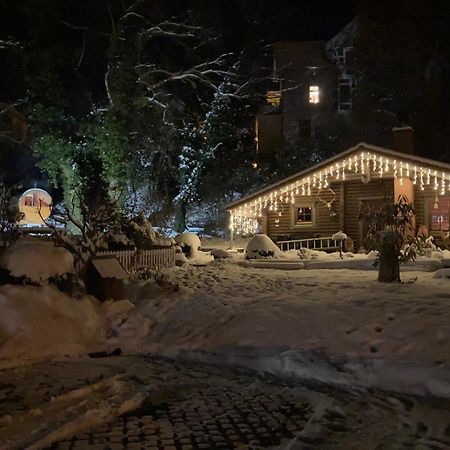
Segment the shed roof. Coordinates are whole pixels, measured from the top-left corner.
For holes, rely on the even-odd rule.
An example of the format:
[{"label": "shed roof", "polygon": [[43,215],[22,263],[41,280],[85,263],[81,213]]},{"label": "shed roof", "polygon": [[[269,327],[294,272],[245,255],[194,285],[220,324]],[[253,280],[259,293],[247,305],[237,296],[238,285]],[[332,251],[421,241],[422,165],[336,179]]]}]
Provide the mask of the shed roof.
[{"label": "shed roof", "polygon": [[108,257],[104,257],[96,258],[92,259],[92,264],[94,267],[103,278],[113,278],[121,280],[126,279],[130,276],[128,274],[120,263],[115,257],[110,256]]}]

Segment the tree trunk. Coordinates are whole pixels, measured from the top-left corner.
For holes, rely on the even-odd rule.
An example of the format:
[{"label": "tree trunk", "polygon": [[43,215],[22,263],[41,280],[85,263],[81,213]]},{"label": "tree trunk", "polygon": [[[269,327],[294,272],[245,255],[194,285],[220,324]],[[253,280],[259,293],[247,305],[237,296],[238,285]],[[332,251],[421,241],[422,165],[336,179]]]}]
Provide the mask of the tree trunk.
[{"label": "tree trunk", "polygon": [[186,229],[186,213],[187,208],[185,202],[181,201],[176,209],[175,214],[175,222],[174,227],[177,232],[180,233],[184,232]]},{"label": "tree trunk", "polygon": [[380,245],[379,266],[378,281],[385,282],[400,281],[399,264],[398,234],[396,232],[388,231],[384,231],[380,233]]}]

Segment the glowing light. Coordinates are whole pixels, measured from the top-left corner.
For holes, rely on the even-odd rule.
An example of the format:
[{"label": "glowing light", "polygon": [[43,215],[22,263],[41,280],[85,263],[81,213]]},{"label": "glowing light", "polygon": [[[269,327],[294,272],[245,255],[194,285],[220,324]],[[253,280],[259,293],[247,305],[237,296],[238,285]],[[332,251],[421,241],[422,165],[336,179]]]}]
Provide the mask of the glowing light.
[{"label": "glowing light", "polygon": [[309,103],[314,104],[318,104],[320,100],[319,99],[319,87],[316,85],[311,85],[309,88]]},{"label": "glowing light", "polygon": [[405,178],[411,179],[413,184],[420,186],[420,190],[425,191],[425,185],[433,185],[436,194],[443,195],[450,189],[450,177],[449,173],[418,165],[413,165],[404,160],[393,159],[390,161],[386,156],[370,152],[361,151],[334,162],[327,166],[323,166],[315,172],[304,178],[300,178],[273,191],[252,199],[232,210],[230,217],[230,228],[237,233],[250,233],[258,228],[257,217],[264,217],[265,211],[275,211],[279,217],[288,210],[291,211],[291,205],[295,204],[295,195],[310,196],[318,190],[329,187],[333,181],[345,181],[348,174],[359,172],[363,175],[377,172],[381,178],[387,175],[394,178],[399,178],[399,182],[403,187]]}]

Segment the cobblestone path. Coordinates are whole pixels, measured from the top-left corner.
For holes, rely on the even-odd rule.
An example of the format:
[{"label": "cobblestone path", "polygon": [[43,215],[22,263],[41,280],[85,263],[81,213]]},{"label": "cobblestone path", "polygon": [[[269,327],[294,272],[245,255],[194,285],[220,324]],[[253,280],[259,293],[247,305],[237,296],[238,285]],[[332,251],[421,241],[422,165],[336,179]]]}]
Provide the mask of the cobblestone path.
[{"label": "cobblestone path", "polygon": [[[216,450],[251,449],[314,450],[409,450],[450,449],[450,403],[444,400],[420,399],[409,396],[363,389],[349,389],[315,383],[283,380],[249,371],[143,355],[56,361],[0,372],[0,450],[48,448],[56,450],[85,449]],[[119,377],[131,394],[141,389],[146,393],[141,406],[129,408],[125,414],[112,414],[94,424],[92,416],[104,414],[111,406],[108,400],[117,387],[113,382],[111,392],[100,383]],[[86,392],[86,386],[103,386],[92,390]]]}]

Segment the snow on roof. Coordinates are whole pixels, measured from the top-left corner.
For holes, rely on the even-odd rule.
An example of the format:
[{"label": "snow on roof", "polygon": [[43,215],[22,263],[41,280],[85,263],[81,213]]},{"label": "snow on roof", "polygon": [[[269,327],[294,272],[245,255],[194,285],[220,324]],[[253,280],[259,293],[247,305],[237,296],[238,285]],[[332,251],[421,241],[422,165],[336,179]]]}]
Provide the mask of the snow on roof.
[{"label": "snow on roof", "polygon": [[[360,166],[361,158],[367,162],[369,158],[382,158],[383,164],[379,164],[378,159],[375,163],[381,170],[380,176],[392,178],[397,177],[395,166],[408,168],[408,176],[415,166],[415,172],[430,172],[440,180],[450,180],[450,164],[396,151],[391,149],[380,147],[362,142],[334,156],[300,172],[294,174],[231,203],[227,205],[227,209],[232,212],[241,206],[248,207],[257,203],[263,203],[264,199],[273,196],[274,200],[270,199],[271,204],[279,198],[283,197],[302,186],[312,184],[313,179],[323,177],[326,185],[331,176],[338,180],[344,181],[345,177],[339,177],[340,173],[352,171],[353,164]],[[358,156],[365,152],[365,157]],[[383,169],[386,164],[387,170]],[[352,159],[350,162],[350,154]]]},{"label": "snow on roof", "polygon": [[103,278],[115,278],[120,280],[127,279],[129,275],[117,259],[113,257],[109,257],[105,258],[97,258],[92,260],[92,264],[98,272]]}]

